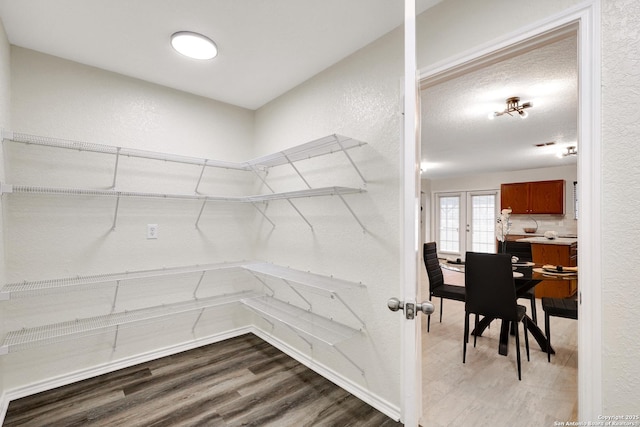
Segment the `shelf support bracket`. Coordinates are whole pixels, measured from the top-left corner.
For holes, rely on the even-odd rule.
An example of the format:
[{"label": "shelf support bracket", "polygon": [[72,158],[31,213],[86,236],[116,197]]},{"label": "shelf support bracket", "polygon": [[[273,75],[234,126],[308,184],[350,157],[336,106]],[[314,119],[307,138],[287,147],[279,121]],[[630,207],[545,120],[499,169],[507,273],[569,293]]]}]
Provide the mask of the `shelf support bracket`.
[{"label": "shelf support bracket", "polygon": [[197,300],[198,299],[196,295],[199,288],[206,273],[206,269],[205,271],[202,271],[202,272],[199,279],[195,289],[194,288],[193,294],[193,298]]},{"label": "shelf support bracket", "polygon": [[275,291],[269,286],[267,284],[262,278],[252,271],[249,272],[258,280],[258,281],[262,283],[262,285],[268,289],[270,292],[271,290],[271,295],[272,297],[275,296]]},{"label": "shelf support bracket", "polygon": [[117,280],[116,283],[116,287],[112,303],[111,312],[112,313],[114,313],[116,305],[118,295],[119,291],[120,284],[120,280]]},{"label": "shelf support bracket", "polygon": [[255,209],[258,210],[263,217],[275,228],[276,225],[270,219],[263,210],[262,210],[257,206],[255,202],[251,202]]},{"label": "shelf support bracket", "polygon": [[340,147],[341,150],[345,155],[355,170],[362,180],[365,185],[367,184],[366,180],[357,166],[347,151],[344,147],[340,138],[338,135],[335,135],[336,141]]},{"label": "shelf support bracket", "polygon": [[117,346],[117,342],[119,333],[119,325],[116,325],[114,340],[112,347],[112,351],[116,351],[115,350]]},{"label": "shelf support bracket", "polygon": [[301,339],[307,343],[312,350],[313,348],[313,343],[308,340],[303,336],[294,328],[288,324],[283,322],[281,322],[282,324],[286,326],[292,331]]},{"label": "shelf support bracket", "polygon": [[198,193],[198,189],[202,179],[205,169],[207,165],[208,159],[205,159],[196,185],[195,188],[194,192],[197,193]]},{"label": "shelf support bracket", "polygon": [[119,192],[116,201],[116,203],[114,215],[114,218],[111,230],[113,231],[116,229],[117,217],[119,208],[120,196],[120,195]]},{"label": "shelf support bracket", "polygon": [[203,212],[207,201],[209,200],[205,198],[200,209],[198,216],[195,223],[195,227],[198,228],[198,225]]},{"label": "shelf support bracket", "polygon": [[117,176],[118,170],[119,160],[121,147],[117,147],[116,150],[116,155],[115,162],[113,179],[111,189],[115,189],[116,185]]},{"label": "shelf support bracket", "polygon": [[340,295],[335,292],[331,292],[331,298],[335,298],[340,301],[355,318],[361,323],[363,331],[366,327],[365,323],[354,311],[340,296]]},{"label": "shelf support bracket", "polygon": [[289,287],[290,288],[309,306],[309,310],[313,309],[312,308],[312,304],[293,286],[292,286],[290,282],[285,279],[282,279],[284,283],[286,283]]},{"label": "shelf support bracket", "polygon": [[356,220],[363,230],[363,233],[366,233],[367,231],[365,227],[361,221],[359,219],[355,213],[351,208],[342,195],[337,189],[336,193],[346,207],[354,218]]},{"label": "shelf support bracket", "polygon": [[285,158],[290,165],[307,186],[310,190],[312,188],[300,172],[295,165],[285,153],[282,153]]},{"label": "shelf support bracket", "polygon": [[[266,181],[258,172],[253,165],[250,165],[251,169],[258,177],[269,190],[273,193],[276,193],[273,189]],[[299,210],[293,203],[290,199],[286,199],[288,202],[296,211],[303,219],[309,226],[312,230],[314,228]]]},{"label": "shelf support bracket", "polygon": [[312,225],[301,212],[290,199],[286,199],[288,202],[301,217],[307,224],[312,230],[313,228],[313,226]]},{"label": "shelf support bracket", "polygon": [[196,319],[192,328],[192,335],[196,334],[195,333],[195,329],[201,318],[205,310],[205,308],[202,308]]},{"label": "shelf support bracket", "polygon": [[336,346],[334,344],[332,347],[340,354],[349,362],[356,368],[360,371],[361,375],[364,376],[366,372],[349,357],[341,350]]},{"label": "shelf support bracket", "polygon": [[267,183],[265,178],[261,175],[260,174],[253,165],[249,165],[249,166],[254,173],[262,182],[272,193],[276,193],[275,192],[271,186]]}]

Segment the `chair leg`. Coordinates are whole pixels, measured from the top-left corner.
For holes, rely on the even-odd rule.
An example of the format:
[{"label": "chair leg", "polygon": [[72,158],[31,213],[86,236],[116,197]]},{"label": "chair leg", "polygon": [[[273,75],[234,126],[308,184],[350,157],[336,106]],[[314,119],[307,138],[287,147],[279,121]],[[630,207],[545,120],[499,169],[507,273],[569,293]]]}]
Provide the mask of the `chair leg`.
[{"label": "chair leg", "polygon": [[529,341],[528,338],[528,321],[526,317],[524,317],[523,320],[523,325],[525,336],[525,344],[527,357],[527,361],[530,361]]},{"label": "chair leg", "polygon": [[549,315],[546,311],[545,314],[545,333],[547,340],[546,347],[547,345],[547,353],[548,361],[550,364],[550,350],[551,346],[550,337],[550,319]]},{"label": "chair leg", "polygon": [[[480,330],[479,329],[479,318],[478,314],[475,314],[475,324],[474,326],[476,331]],[[476,347],[477,333],[477,331],[475,335],[474,333],[474,348]]]},{"label": "chair leg", "polygon": [[469,331],[469,313],[465,311],[464,335],[463,340],[463,363],[467,362],[466,361],[466,351],[468,339]]},{"label": "chair leg", "polygon": [[[427,330],[428,334],[430,330],[430,321],[431,315],[427,315]],[[429,297],[429,301],[431,302],[431,294]]]},{"label": "chair leg", "polygon": [[519,334],[518,322],[514,322],[515,324],[516,349],[517,361],[518,380],[521,380],[521,357],[520,353]]},{"label": "chair leg", "polygon": [[439,319],[440,323],[442,323],[442,319],[443,305],[443,298],[440,298],[440,310]]}]

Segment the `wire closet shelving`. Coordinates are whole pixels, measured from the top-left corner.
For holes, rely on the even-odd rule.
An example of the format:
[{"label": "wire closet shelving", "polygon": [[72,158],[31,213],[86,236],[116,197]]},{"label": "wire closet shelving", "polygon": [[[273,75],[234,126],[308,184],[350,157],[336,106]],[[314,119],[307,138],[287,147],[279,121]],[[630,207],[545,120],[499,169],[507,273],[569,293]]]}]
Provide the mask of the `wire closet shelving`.
[{"label": "wire closet shelving", "polygon": [[[200,200],[202,204],[195,224],[197,228],[207,202],[223,202],[250,203],[275,228],[275,224],[267,215],[265,209],[261,209],[255,204],[278,200],[286,200],[309,226],[313,227],[306,217],[293,203],[292,199],[307,197],[337,196],[366,233],[366,228],[342,195],[366,192],[365,188],[357,188],[336,186],[317,188],[312,188],[296,166],[295,162],[342,151],[366,187],[366,181],[347,150],[367,144],[352,138],[336,134],[327,136],[269,155],[244,162],[231,162],[185,156],[85,142],[68,140],[8,131],[2,131],[3,141],[11,141],[24,144],[114,155],[115,159],[112,185],[110,189],[60,188],[41,186],[11,185],[4,183],[0,185],[0,193],[40,194],[66,196],[115,197],[116,201],[112,230],[116,228],[120,197],[184,200]],[[202,166],[193,194],[178,194],[126,191],[116,190],[119,158],[123,156]],[[253,172],[265,185],[270,190],[271,194],[229,197],[203,194],[198,192],[206,167],[221,168]],[[286,164],[290,165],[308,188],[295,191],[275,192],[260,172],[269,168]]]}]

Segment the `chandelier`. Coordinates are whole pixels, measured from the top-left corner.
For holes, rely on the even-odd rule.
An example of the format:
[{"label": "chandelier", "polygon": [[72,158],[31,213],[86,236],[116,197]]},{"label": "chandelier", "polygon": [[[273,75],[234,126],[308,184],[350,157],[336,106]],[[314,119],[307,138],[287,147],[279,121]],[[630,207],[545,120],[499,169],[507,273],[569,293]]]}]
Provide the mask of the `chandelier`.
[{"label": "chandelier", "polygon": [[520,105],[520,97],[511,97],[506,99],[507,107],[502,111],[497,111],[489,114],[489,119],[493,119],[496,117],[506,114],[513,116],[517,113],[522,119],[526,118],[529,114],[524,110],[532,107],[532,102],[525,102]]}]

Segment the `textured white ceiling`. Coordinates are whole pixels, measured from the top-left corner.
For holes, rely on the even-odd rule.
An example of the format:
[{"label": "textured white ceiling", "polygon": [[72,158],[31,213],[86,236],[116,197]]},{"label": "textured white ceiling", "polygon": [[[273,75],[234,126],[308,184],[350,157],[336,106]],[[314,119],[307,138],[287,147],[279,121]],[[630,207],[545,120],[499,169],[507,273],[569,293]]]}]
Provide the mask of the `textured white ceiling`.
[{"label": "textured white ceiling", "polygon": [[[566,38],[425,89],[422,93],[422,162],[429,162],[422,176],[428,178],[443,178],[452,176],[493,171],[515,170],[576,164],[576,156],[556,158],[557,151],[570,145],[577,145],[577,104],[578,100],[577,53],[576,36]],[[529,118],[505,115],[488,120],[489,112],[505,110],[506,99],[513,96],[520,96],[522,102],[532,101],[534,107],[527,109]],[[553,141],[557,144],[540,148],[534,145]]]},{"label": "textured white ceiling", "polygon": [[[0,12],[10,43],[23,47],[251,109],[256,109],[395,28],[403,23],[403,2],[398,0],[88,0],[0,0]],[[199,32],[215,40],[219,49],[219,57],[205,62],[188,59],[173,51],[169,43],[170,34],[182,30]],[[419,12],[442,0],[418,0]]]}]

